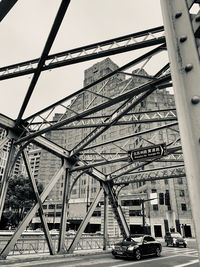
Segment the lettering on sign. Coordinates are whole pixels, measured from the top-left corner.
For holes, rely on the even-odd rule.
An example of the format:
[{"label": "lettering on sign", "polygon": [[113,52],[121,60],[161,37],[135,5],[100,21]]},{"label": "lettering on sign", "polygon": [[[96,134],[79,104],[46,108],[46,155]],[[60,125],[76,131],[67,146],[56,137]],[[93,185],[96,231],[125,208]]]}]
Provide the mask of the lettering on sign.
[{"label": "lettering on sign", "polygon": [[162,144],[156,145],[142,148],[130,151],[128,151],[128,157],[130,162],[134,161],[143,160],[151,158],[154,158],[167,155],[167,153],[166,144],[164,143]]}]

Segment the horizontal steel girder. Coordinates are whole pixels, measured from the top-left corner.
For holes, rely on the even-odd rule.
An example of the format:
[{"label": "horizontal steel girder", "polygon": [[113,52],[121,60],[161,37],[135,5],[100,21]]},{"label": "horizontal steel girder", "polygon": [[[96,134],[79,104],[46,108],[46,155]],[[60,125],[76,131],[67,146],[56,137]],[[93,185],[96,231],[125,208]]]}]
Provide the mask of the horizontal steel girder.
[{"label": "horizontal steel girder", "polygon": [[[112,39],[106,41],[100,42],[85,46],[54,54],[50,55],[46,58],[45,62],[42,68],[42,71],[82,62],[94,59],[112,55],[143,48],[160,44],[165,43],[164,31],[163,26],[158,27],[150,29],[140,32]],[[0,80],[8,79],[24,75],[30,74],[35,72],[38,65],[39,59],[34,59],[28,61],[7,66],[0,68]]]},{"label": "horizontal steel girder", "polygon": [[184,165],[182,164],[183,165],[171,166],[165,167],[153,170],[148,170],[137,172],[132,173],[125,175],[113,180],[113,184],[116,185],[127,183],[133,183],[149,181],[160,180],[173,178],[184,177],[186,176],[185,171]]},{"label": "horizontal steel girder", "polygon": [[[123,125],[134,124],[138,124],[158,122],[175,121],[177,120],[176,111],[175,109],[168,109],[164,110],[158,110],[152,111],[152,110],[144,112],[129,113],[123,116],[123,118],[117,122],[114,126]],[[72,129],[89,128],[101,126],[105,126],[109,125],[109,123],[105,121],[109,118],[109,115],[100,116],[97,116],[85,117],[68,125],[68,126],[61,127],[55,130],[67,130]],[[34,122],[36,123],[31,123],[29,126],[30,131],[34,132],[35,130],[34,131],[35,125],[37,128],[37,125],[41,125],[41,122]],[[57,120],[53,121],[49,121],[44,123],[45,124],[53,124],[57,122]]]}]

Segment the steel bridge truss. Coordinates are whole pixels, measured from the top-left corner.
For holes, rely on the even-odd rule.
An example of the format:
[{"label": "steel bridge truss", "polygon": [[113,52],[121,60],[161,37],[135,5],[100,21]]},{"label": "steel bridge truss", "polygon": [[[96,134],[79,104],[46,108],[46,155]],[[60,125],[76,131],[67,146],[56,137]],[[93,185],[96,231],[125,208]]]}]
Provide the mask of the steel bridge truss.
[{"label": "steel bridge truss", "polygon": [[[9,180],[16,162],[19,157],[23,159],[27,174],[32,184],[35,195],[35,204],[27,214],[1,253],[1,259],[5,259],[22,233],[26,228],[38,210],[49,249],[50,254],[61,253],[71,253],[80,240],[81,235],[86,227],[99,201],[104,197],[104,206],[105,212],[110,203],[123,236],[129,236],[129,228],[118,200],[118,186],[124,186],[128,184],[141,182],[145,183],[149,181],[182,177],[186,177],[176,111],[174,107],[166,109],[148,110],[140,104],[156,91],[164,90],[172,85],[169,65],[166,61],[152,76],[133,72],[134,69],[142,70],[155,57],[167,53],[163,26],[159,27],[70,50],[55,54],[49,55],[50,51],[70,1],[62,0],[42,53],[40,58],[0,68],[0,81],[28,74],[33,74],[27,93],[16,120],[11,119],[0,113],[0,127],[5,130],[4,137],[0,142],[0,148],[3,152],[7,149],[7,162],[1,182],[0,207],[0,217],[3,210]],[[113,55],[144,48],[149,48],[148,52],[143,53],[138,57],[110,73],[47,107],[26,118],[24,114],[36,85],[42,71]],[[98,181],[100,185],[99,190],[95,198],[79,228],[70,246],[66,248],[64,244],[68,205],[73,187],[84,173]],[[60,167],[40,196],[32,172],[28,154],[31,143],[60,159]],[[42,204],[62,175],[64,175],[64,184],[58,248],[55,252],[44,213]],[[131,144],[137,144],[136,149],[142,146],[157,145],[158,135],[161,135],[167,147],[167,154],[142,161],[128,162],[128,152]],[[65,146],[48,138],[48,134],[62,131],[66,132],[74,130],[78,136],[73,147],[69,141]],[[106,249],[107,239],[107,215],[104,211],[104,249]],[[115,129],[123,129],[132,125],[131,131],[116,137],[114,133]],[[189,13],[190,7],[198,1],[188,0],[183,8],[184,12]],[[198,36],[198,15],[193,17],[192,24],[195,29],[195,37]],[[109,173],[103,172],[101,167],[107,165],[113,166],[113,171]],[[91,101],[86,105],[78,105],[84,95]],[[166,137],[168,133],[173,133],[174,138],[169,141]],[[141,125],[149,124],[149,129],[142,130]],[[3,18],[12,7],[11,5],[5,9]],[[108,88],[115,88],[115,94],[109,92]],[[5,1],[1,1],[0,8],[5,8]],[[140,84],[135,83],[136,78],[141,78]],[[167,5],[171,1],[161,0]],[[109,132],[109,138],[103,138]],[[186,66],[188,73],[190,65]],[[181,42],[185,42],[183,35]],[[152,136],[146,139],[147,134]],[[122,81],[121,76],[126,82]]]}]

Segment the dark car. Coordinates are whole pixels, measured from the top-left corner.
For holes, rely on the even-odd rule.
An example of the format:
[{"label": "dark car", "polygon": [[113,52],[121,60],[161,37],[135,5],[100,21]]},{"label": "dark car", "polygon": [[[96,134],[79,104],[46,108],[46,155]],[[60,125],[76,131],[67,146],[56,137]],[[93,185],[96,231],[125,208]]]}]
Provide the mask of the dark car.
[{"label": "dark car", "polygon": [[187,247],[187,241],[183,238],[179,232],[167,232],[165,237],[165,241],[167,246],[169,245],[178,246],[176,247],[182,246]]},{"label": "dark car", "polygon": [[135,258],[136,260],[140,260],[143,256],[155,255],[159,257],[161,255],[162,247],[160,242],[156,241],[153,237],[149,235],[138,234],[136,235],[132,235],[121,242],[114,244],[112,249],[112,253],[116,258],[120,257]]}]

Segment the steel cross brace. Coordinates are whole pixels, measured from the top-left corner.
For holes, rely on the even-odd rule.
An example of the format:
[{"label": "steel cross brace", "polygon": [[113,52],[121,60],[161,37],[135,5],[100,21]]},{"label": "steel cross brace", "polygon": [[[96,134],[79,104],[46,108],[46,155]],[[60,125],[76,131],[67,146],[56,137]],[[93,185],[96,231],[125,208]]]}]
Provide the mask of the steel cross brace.
[{"label": "steel cross brace", "polygon": [[38,208],[39,214],[43,228],[47,242],[49,249],[49,251],[51,255],[55,254],[55,251],[53,245],[52,239],[50,235],[48,226],[44,213],[42,205],[42,202],[40,198],[36,183],[33,175],[32,172],[27,151],[23,150],[25,151],[22,151],[22,154],[24,161],[26,169],[28,175],[30,180],[31,180],[32,187],[35,195],[35,199],[36,201],[39,205],[39,210]]},{"label": "steel cross brace", "polygon": [[[11,250],[12,250],[15,244],[32,219],[39,208],[39,203],[36,203],[29,211],[23,220],[20,224],[11,238],[3,249],[0,254],[0,259],[5,259],[8,255],[10,251]],[[41,192],[40,199],[42,204],[60,178],[64,172],[66,168],[64,161],[63,160],[63,165],[53,177],[50,181],[49,183],[42,193]]]},{"label": "steel cross brace", "polygon": [[[134,95],[141,93],[147,90],[149,86],[153,85],[154,86],[170,80],[170,75],[167,75],[151,83],[147,83],[145,88],[141,87],[135,88],[129,92],[127,92],[114,98],[115,99],[107,100],[106,102],[99,105],[88,110],[83,111],[81,114],[78,114],[69,118],[64,117],[63,120],[58,122],[53,125],[37,131],[36,133],[30,135],[31,138],[44,133],[50,130],[56,129],[74,121],[79,120],[84,117],[99,111],[127,99]],[[113,76],[113,75],[118,73],[118,71],[128,68],[142,61],[146,58],[161,51],[163,47],[164,46],[159,46],[151,51],[125,65],[121,67],[109,74],[87,86],[70,95],[42,110],[25,119],[24,122],[28,124],[28,121],[32,122],[37,116],[41,116],[44,113],[49,112],[51,113],[55,108],[55,107],[59,106],[66,101],[67,101],[90,88],[95,85]],[[24,137],[19,140],[19,142],[24,141],[29,137]]]}]

